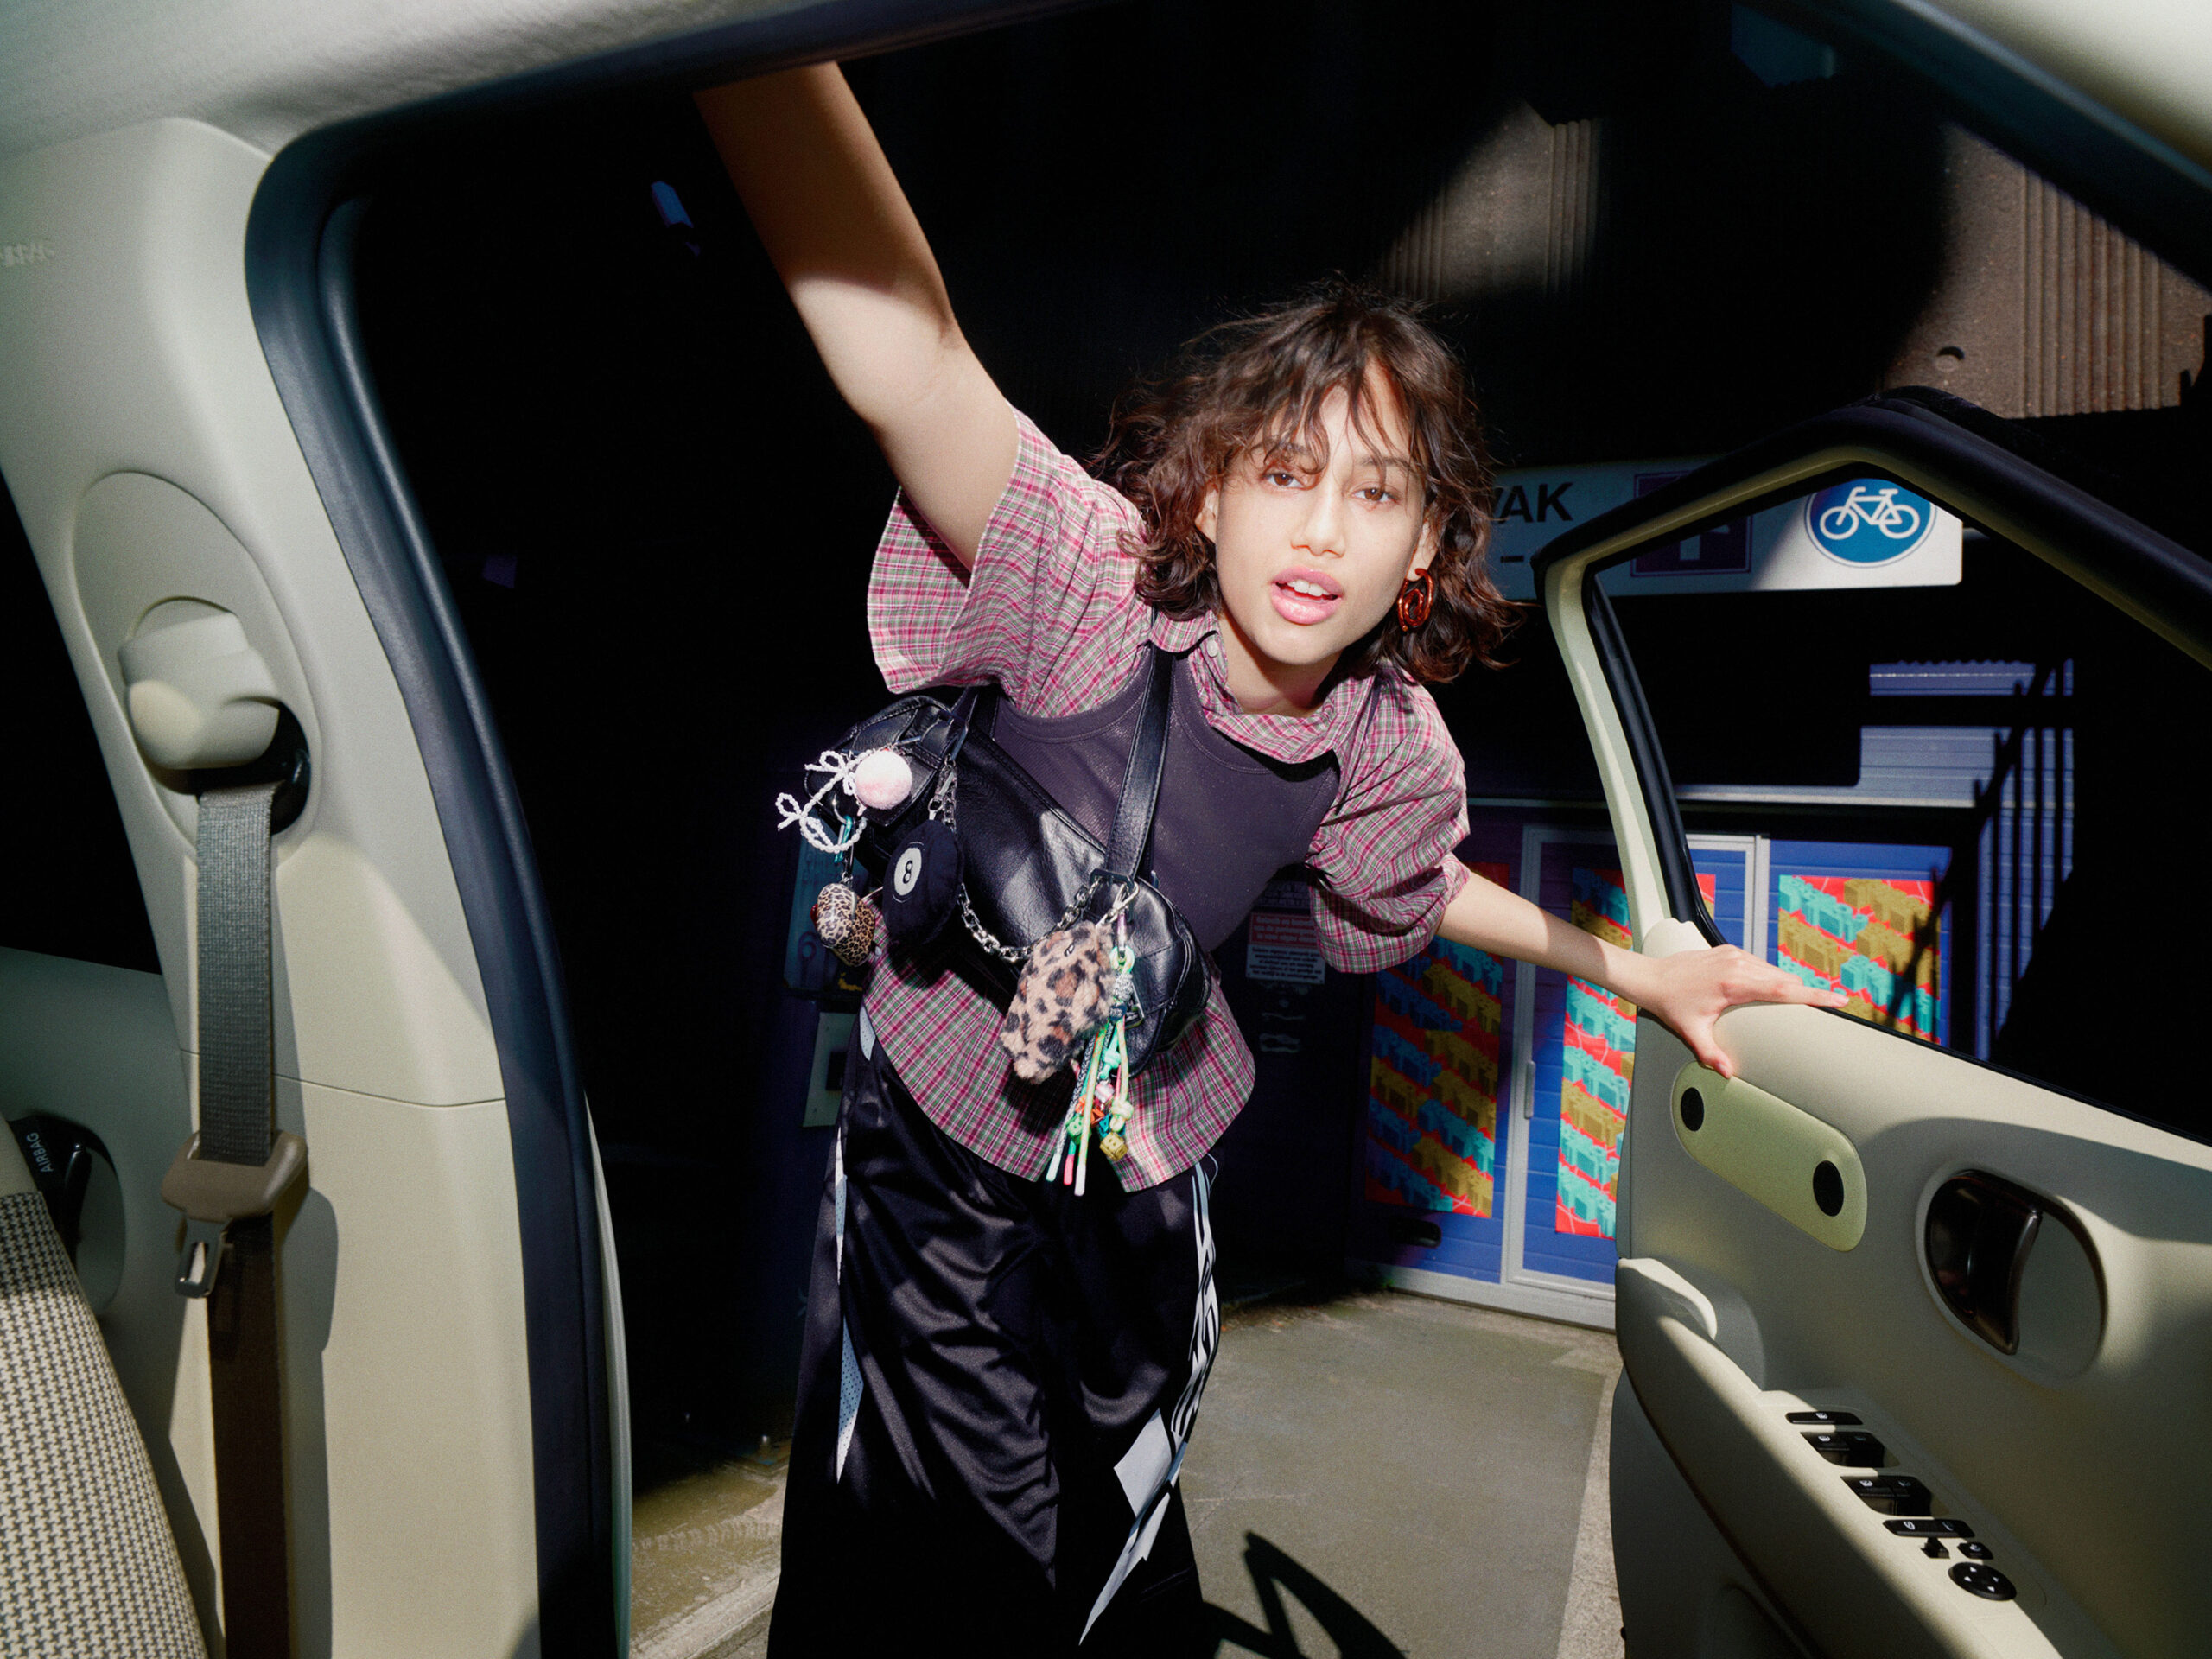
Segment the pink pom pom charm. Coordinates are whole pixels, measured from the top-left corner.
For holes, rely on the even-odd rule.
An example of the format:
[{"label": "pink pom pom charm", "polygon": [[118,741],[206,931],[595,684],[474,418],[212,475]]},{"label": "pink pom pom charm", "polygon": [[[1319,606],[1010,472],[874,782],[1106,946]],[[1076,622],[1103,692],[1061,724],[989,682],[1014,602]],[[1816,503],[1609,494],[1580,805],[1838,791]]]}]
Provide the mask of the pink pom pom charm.
[{"label": "pink pom pom charm", "polygon": [[880,812],[889,812],[904,804],[912,793],[914,784],[912,770],[906,758],[892,748],[880,748],[861,756],[854,766],[850,776],[852,791],[863,807]]}]

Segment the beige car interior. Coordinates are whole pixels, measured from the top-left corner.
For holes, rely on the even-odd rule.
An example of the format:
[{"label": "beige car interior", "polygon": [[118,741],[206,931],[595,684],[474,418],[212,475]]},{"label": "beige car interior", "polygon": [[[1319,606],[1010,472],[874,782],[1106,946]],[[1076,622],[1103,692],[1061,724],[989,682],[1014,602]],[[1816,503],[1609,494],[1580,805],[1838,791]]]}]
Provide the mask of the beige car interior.
[{"label": "beige car interior", "polygon": [[[1620,1210],[1618,1332],[1627,1374],[1615,1406],[1612,1494],[1621,1598],[1639,1652],[1725,1655],[2080,1656],[2191,1652],[2212,1611],[2203,1486],[2212,1477],[2212,1373],[2202,1362],[2212,1294],[2212,1147],[1905,1038],[1824,1011],[1768,1007],[1734,1009],[1719,1027],[1738,1075],[1723,1080],[1649,1019],[1641,1022]],[[1669,914],[1639,766],[1584,612],[1605,543],[1553,564],[1545,593],[1600,760],[1642,948],[1663,953],[1704,944],[1691,925]],[[1961,1318],[1930,1271],[1930,1215],[1962,1185],[2015,1195],[2042,1212],[2015,1271],[2011,1351]],[[1961,1592],[1957,1556],[1921,1552],[1964,1536],[1993,1554],[2018,1591],[2006,1600]],[[2081,548],[2041,543],[1996,501],[1953,502],[2073,575],[2096,578]],[[2084,606],[2117,602],[2207,663],[2212,650],[2101,580]],[[1872,1502],[1904,1478],[1923,1489],[1918,1503]],[[1787,470],[1744,482],[1737,499],[1787,483]]]},{"label": "beige car interior", "polygon": [[[9,166],[0,200],[61,252],[0,297],[0,346],[24,391],[6,439],[6,468],[101,740],[166,971],[161,978],[8,951],[1,1056],[11,1111],[54,1111],[86,1124],[108,1146],[121,1181],[121,1279],[103,1326],[155,1464],[196,1599],[213,1605],[216,1560],[202,1309],[173,1293],[180,1218],[158,1188],[193,1120],[194,805],[175,761],[221,765],[226,704],[289,710],[316,761],[308,808],[275,847],[277,1120],[311,1147],[312,1189],[286,1240],[283,1277],[298,1613],[340,1649],[359,1639],[425,1653],[509,1651],[530,1625],[536,1593],[520,1275],[504,1091],[475,962],[419,755],[391,674],[269,381],[243,291],[238,246],[265,156],[207,124],[170,120],[81,140]],[[465,1579],[423,1573],[423,1560],[446,1548],[473,1564]]]},{"label": "beige car interior", "polygon": [[[305,810],[273,837],[274,1127],[305,1141],[308,1183],[278,1208],[291,1618],[301,1654],[495,1659],[539,1653],[565,1567],[548,1554],[547,1505],[585,1508],[608,1651],[627,1651],[628,1495],[618,1277],[587,1122],[569,1274],[594,1325],[569,1351],[543,1347],[515,1058],[500,1026],[507,958],[481,924],[418,686],[433,674],[397,646],[335,524],[358,505],[324,490],[272,370],[244,257],[263,184],[286,147],[334,124],[697,37],[686,74],[747,60],[744,28],[775,19],[788,54],[831,51],[839,6],[538,0],[498,7],[426,0],[189,7],[42,0],[10,9],[0,60],[0,457],[103,754],[160,957],[160,974],[0,949],[0,1106],[78,1122],[99,1139],[73,1280],[10,1136],[0,1135],[0,1581],[16,1586],[36,1548],[99,1563],[99,1587],[41,1577],[33,1624],[0,1633],[0,1649],[43,1655],[220,1652],[223,1592],[206,1302],[175,1292],[188,1230],[162,1184],[199,1120],[199,791],[296,724],[313,765]],[[1881,1032],[1808,1010],[1740,1009],[1720,1027],[1740,1076],[1723,1083],[1646,1020],[1622,1181],[1614,1510],[1623,1601],[1653,1634],[1636,1656],[2181,1655],[2212,1630],[2212,1148]],[[2202,86],[2171,73],[2172,22],[2115,41],[2103,6],[1949,7],[2198,154],[2212,154]],[[1546,598],[1598,755],[1640,942],[1660,952],[1702,943],[1669,908],[1656,828],[1580,601],[1602,544],[1549,569]],[[1917,1241],[1948,1181],[1988,1175],[2045,1208],[2019,1290],[2018,1351],[1999,1353],[1934,1288]],[[1850,1411],[1933,1503],[2000,1547],[2020,1593],[2005,1603],[1962,1595],[1844,1484],[1789,1413]],[[537,1417],[561,1368],[604,1372],[570,1441]],[[909,34],[995,11],[892,7]],[[600,1484],[563,1497],[569,1459]],[[12,1401],[57,1402],[27,1428]]]},{"label": "beige car interior", "polygon": [[[308,1142],[312,1185],[285,1234],[283,1274],[293,1603],[306,1652],[501,1655],[533,1650],[539,1597],[523,1276],[505,1091],[478,966],[414,729],[272,382],[249,308],[240,253],[249,207],[283,130],[243,137],[206,118],[130,119],[128,78],[154,72],[136,55],[48,118],[88,130],[0,163],[6,240],[43,251],[0,274],[0,354],[14,393],[0,419],[0,453],[105,756],[165,971],[160,977],[14,950],[0,953],[0,1080],[10,1115],[51,1111],[92,1129],[111,1156],[121,1198],[92,1229],[121,1264],[100,1325],[164,1503],[185,1579],[211,1635],[219,1596],[204,1306],[174,1293],[183,1217],[162,1201],[160,1182],[194,1122],[195,807],[178,763],[217,766],[253,744],[252,710],[289,712],[315,757],[311,799],[275,845],[276,1123]],[[270,88],[308,73],[308,38],[253,40],[250,18],[180,43],[183,86],[251,66]],[[416,16],[392,19],[396,35],[430,33]],[[48,43],[70,46],[62,20],[48,18]],[[326,118],[310,98],[293,122]]]}]

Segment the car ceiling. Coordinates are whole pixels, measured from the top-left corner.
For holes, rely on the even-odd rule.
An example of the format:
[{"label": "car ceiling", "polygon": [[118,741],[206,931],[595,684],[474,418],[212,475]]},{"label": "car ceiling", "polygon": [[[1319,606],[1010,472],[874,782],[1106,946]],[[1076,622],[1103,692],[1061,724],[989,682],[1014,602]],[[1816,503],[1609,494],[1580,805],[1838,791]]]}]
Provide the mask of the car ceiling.
[{"label": "car ceiling", "polygon": [[11,156],[158,118],[180,117],[207,122],[272,155],[306,130],[525,73],[770,14],[817,9],[767,0],[508,0],[474,4],[449,0],[230,0],[228,3],[179,7],[162,0],[21,0],[9,8],[6,53],[0,56],[0,156]]},{"label": "car ceiling", "polygon": [[2202,168],[2212,170],[2212,24],[2201,3],[2181,0],[1947,0],[1943,5],[1910,4],[1896,8],[1948,20],[2074,89]]},{"label": "car ceiling", "polygon": [[[179,8],[163,0],[22,0],[10,8],[7,53],[0,58],[0,157],[151,119],[175,116],[211,124],[270,154],[314,128],[658,42],[697,41],[708,49],[719,29],[776,14],[819,11],[835,35],[909,35],[931,21],[954,28],[1056,5],[887,4],[878,0],[823,0],[813,5],[752,0],[509,0],[498,4],[458,4],[450,0],[334,0],[304,7],[286,0],[232,0],[227,4]],[[1798,6],[1779,0],[1774,9],[1888,33],[1885,22],[1913,20],[2011,69],[2072,91],[2212,177],[2212,36],[2197,6],[2178,0],[1845,0]]]}]

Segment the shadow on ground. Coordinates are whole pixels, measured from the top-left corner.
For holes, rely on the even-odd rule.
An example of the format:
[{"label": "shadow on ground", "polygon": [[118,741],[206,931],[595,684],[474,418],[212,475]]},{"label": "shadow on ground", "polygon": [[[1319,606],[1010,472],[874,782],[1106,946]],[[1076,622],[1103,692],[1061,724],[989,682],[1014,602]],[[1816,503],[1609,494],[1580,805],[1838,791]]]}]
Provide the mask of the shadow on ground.
[{"label": "shadow on ground", "polygon": [[1263,1630],[1224,1609],[1208,1604],[1217,1654],[1249,1653],[1264,1659],[1324,1659],[1321,1655],[1308,1655],[1301,1646],[1283,1597],[1286,1592],[1305,1608],[1343,1659],[1397,1659],[1402,1651],[1349,1601],[1276,1545],[1257,1534],[1248,1533],[1243,1559],[1268,1628]]},{"label": "shadow on ground", "polygon": [[[1220,1350],[1180,1482],[1217,1658],[1483,1652],[1487,1659],[1557,1659],[1580,1548],[1593,1445],[1606,1386],[1620,1363],[1610,1333],[1354,1285],[1290,1286],[1224,1313]],[[1592,1540],[1590,1569],[1610,1567],[1610,1540]]]},{"label": "shadow on ground", "polygon": [[[1222,1345],[1180,1482],[1207,1621],[1196,1649],[1218,1659],[1362,1659],[1482,1652],[1487,1659],[1620,1659],[1602,1452],[1607,1393],[1620,1363],[1611,1334],[1357,1285],[1250,1281],[1224,1275]],[[780,1543],[783,1447],[735,1459],[670,1443],[652,1452],[658,1485],[639,1495],[633,1548],[633,1659],[761,1659]]]}]

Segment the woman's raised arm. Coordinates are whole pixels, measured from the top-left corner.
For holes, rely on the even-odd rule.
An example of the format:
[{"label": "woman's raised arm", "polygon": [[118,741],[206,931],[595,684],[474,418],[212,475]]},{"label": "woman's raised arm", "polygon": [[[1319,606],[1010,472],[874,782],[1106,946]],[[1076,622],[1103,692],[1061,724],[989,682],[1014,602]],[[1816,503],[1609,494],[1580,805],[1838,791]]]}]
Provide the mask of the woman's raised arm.
[{"label": "woman's raised arm", "polygon": [[842,396],[870,428],[912,504],[965,562],[972,563],[990,514],[1013,472],[1017,442],[1014,414],[961,334],[933,255],[877,141],[836,65],[823,63],[699,92],[696,102],[753,224]]}]

